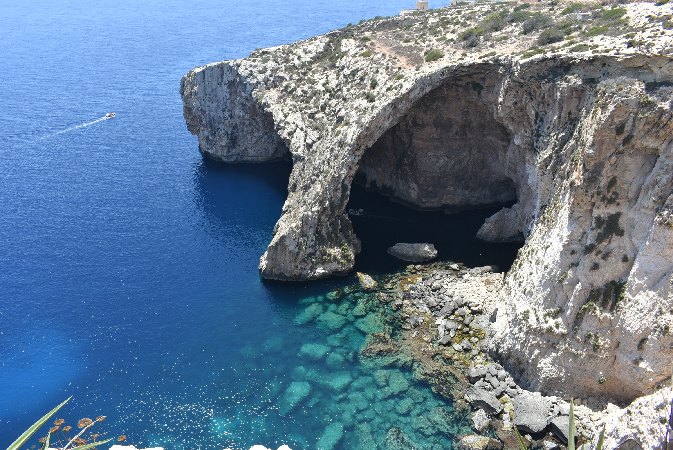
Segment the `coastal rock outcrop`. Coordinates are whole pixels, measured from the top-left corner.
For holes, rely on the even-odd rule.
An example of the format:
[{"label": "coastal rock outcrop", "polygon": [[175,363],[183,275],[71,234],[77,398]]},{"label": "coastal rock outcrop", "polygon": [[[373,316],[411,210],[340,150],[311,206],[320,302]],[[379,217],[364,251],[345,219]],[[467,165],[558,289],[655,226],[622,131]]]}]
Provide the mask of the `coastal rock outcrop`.
[{"label": "coastal rock outcrop", "polygon": [[[493,301],[490,349],[522,386],[550,394],[626,404],[640,396],[653,393],[670,376],[673,353],[673,33],[671,5],[637,3],[620,6],[588,6],[589,20],[579,20],[575,13],[544,2],[530,9],[480,4],[448,8],[412,16],[374,20],[294,44],[255,51],[249,58],[206,65],[185,74],[181,86],[186,121],[205,155],[228,162],[255,162],[291,157],[293,165],[285,204],[259,268],[264,277],[283,280],[316,279],[350,272],[361,246],[345,211],[353,181],[419,209],[458,210],[496,204],[509,204],[485,222],[478,234],[482,240],[525,243]],[[541,29],[555,27],[568,35],[554,37]],[[530,29],[536,19],[548,25]]]}]

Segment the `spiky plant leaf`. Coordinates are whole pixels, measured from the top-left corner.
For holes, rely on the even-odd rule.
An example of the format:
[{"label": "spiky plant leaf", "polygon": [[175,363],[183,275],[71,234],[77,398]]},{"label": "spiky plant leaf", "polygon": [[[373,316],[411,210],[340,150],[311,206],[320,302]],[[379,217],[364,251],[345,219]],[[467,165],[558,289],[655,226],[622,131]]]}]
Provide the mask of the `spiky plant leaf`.
[{"label": "spiky plant leaf", "polygon": [[68,402],[70,401],[72,397],[70,397],[46,414],[29,428],[16,440],[6,449],[9,450],[17,450],[29,440],[36,431],[40,428],[62,407]]},{"label": "spiky plant leaf", "polygon": [[51,431],[49,431],[45,439],[44,447],[42,448],[46,449],[44,450],[49,449],[50,445],[50,441]]},{"label": "spiky plant leaf", "polygon": [[571,398],[570,407],[569,420],[568,443],[567,450],[575,450],[575,435],[574,412],[574,402]]},{"label": "spiky plant leaf", "polygon": [[602,450],[604,441],[605,428],[603,428],[599,436],[599,439],[597,445],[596,450]]},{"label": "spiky plant leaf", "polygon": [[526,443],[524,439],[518,431],[518,430],[515,425],[514,430],[517,437],[517,441],[519,449],[520,450],[527,450],[527,448]]}]

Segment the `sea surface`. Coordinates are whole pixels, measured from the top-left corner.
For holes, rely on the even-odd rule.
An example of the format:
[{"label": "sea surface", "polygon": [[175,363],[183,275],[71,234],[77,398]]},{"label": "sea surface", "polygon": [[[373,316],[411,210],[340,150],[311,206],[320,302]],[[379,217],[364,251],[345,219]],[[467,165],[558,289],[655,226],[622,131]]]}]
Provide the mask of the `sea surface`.
[{"label": "sea surface", "polygon": [[[229,166],[204,160],[183,122],[179,78],[193,67],[219,60],[243,57],[256,48],[287,43],[378,15],[393,15],[414,2],[407,0],[380,0],[371,2],[287,0],[183,0],[47,1],[1,0],[0,15],[0,449],[7,445],[37,418],[69,396],[74,398],[59,414],[72,426],[80,417],[108,416],[99,427],[109,438],[124,434],[136,446],[164,445],[167,449],[247,448],[253,444],[289,445],[294,449],[377,448],[396,427],[420,448],[450,448],[453,437],[465,428],[465,419],[404,369],[362,361],[358,355],[368,333],[388,328],[385,311],[372,305],[371,298],[350,288],[353,277],[310,284],[264,283],[256,269],[285,199],[289,164]],[[515,248],[477,244],[471,237],[488,211],[450,217],[439,213],[416,214],[375,195],[355,190],[352,204],[373,214],[354,219],[364,250],[357,267],[379,275],[403,267],[385,254],[385,247],[400,239],[434,240],[442,257],[475,266],[486,264],[510,265]],[[114,119],[103,118],[110,111],[117,112]]]}]

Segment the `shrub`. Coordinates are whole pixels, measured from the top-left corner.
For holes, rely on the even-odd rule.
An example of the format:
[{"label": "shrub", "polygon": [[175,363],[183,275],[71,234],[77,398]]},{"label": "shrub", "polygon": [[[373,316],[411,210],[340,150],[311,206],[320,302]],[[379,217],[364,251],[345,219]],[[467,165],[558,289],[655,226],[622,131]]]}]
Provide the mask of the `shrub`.
[{"label": "shrub", "polygon": [[603,34],[605,34],[611,28],[607,25],[598,25],[592,27],[588,30],[585,33],[586,36],[595,36]]},{"label": "shrub", "polygon": [[440,50],[436,49],[428,50],[425,54],[425,61],[428,62],[432,62],[441,59],[444,55]]},{"label": "shrub", "polygon": [[512,22],[517,23],[526,21],[527,19],[531,17],[531,13],[529,11],[520,9],[518,10],[515,9],[507,18],[509,22]]},{"label": "shrub", "polygon": [[554,28],[548,28],[541,32],[537,39],[537,45],[547,45],[553,43],[558,42],[564,39],[564,35],[562,31]]},{"label": "shrub", "polygon": [[537,13],[533,15],[523,23],[523,34],[528,34],[532,32],[540,29],[546,27],[551,24],[551,19],[547,16],[540,13]]},{"label": "shrub", "polygon": [[620,18],[626,14],[626,9],[622,7],[619,7],[607,10],[602,13],[602,18],[605,20],[610,20],[610,21],[619,19]]},{"label": "shrub", "polygon": [[479,28],[475,27],[471,28],[470,28],[463,31],[459,34],[459,39],[463,41],[466,41],[474,37],[478,37],[482,35],[484,31]]},{"label": "shrub", "polygon": [[555,27],[562,31],[566,35],[570,34],[579,28],[577,19],[572,18],[564,18],[555,24]]},{"label": "shrub", "polygon": [[571,14],[572,13],[585,10],[586,6],[582,3],[571,3],[570,5],[565,8],[561,11],[561,15]]},{"label": "shrub", "polygon": [[489,15],[485,18],[479,23],[479,28],[489,31],[499,31],[503,29],[507,23],[506,19],[507,15],[505,12],[497,12]]},{"label": "shrub", "polygon": [[464,47],[469,48],[476,47],[479,42],[479,37],[483,34],[483,30],[475,27],[462,31],[459,36],[459,39],[464,42]]}]

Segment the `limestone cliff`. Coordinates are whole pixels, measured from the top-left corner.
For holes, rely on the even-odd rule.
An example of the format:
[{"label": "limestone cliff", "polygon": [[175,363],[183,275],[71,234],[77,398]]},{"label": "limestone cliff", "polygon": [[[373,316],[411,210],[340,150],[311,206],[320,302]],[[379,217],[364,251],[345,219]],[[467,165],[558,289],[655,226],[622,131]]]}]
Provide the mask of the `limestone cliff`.
[{"label": "limestone cliff", "polygon": [[506,277],[493,327],[492,351],[527,386],[552,394],[625,402],[652,391],[671,375],[673,336],[673,29],[672,6],[639,3],[620,6],[569,6],[542,3],[533,7],[505,3],[477,4],[371,21],[290,45],[255,51],[246,59],[212,64],[189,71],[180,84],[186,121],[204,154],[228,162],[253,162],[292,157],[287,201],[259,267],[264,277],[276,279],[313,279],[350,272],[360,245],[345,211],[353,179],[417,208],[458,209],[511,201],[515,203],[487,220],[478,233],[481,239],[496,241],[526,240],[513,267]]}]

